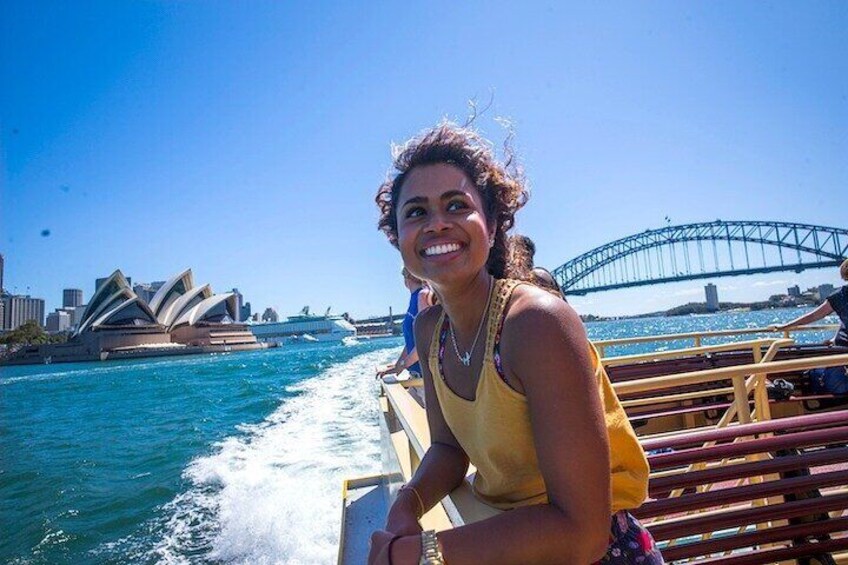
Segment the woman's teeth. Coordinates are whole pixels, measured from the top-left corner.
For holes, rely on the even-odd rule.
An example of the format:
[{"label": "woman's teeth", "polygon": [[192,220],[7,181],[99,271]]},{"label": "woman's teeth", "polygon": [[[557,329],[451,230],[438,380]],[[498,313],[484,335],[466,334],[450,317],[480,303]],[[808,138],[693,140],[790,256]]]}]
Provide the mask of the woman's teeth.
[{"label": "woman's teeth", "polygon": [[432,256],[444,254],[460,250],[460,245],[456,243],[452,243],[450,244],[445,244],[433,246],[425,249],[423,253],[427,256]]}]

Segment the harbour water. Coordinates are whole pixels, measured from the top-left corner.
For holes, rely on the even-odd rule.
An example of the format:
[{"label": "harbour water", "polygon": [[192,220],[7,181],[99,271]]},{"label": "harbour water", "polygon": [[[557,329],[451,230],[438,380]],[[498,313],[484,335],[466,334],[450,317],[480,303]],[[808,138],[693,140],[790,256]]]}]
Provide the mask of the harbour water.
[{"label": "harbour water", "polygon": [[[373,378],[373,366],[393,360],[402,344],[399,338],[352,344],[308,344],[258,352],[187,358],[0,368],[0,563],[332,563],[336,560],[342,479],[380,471],[377,386]],[[650,318],[588,323],[587,328],[593,339],[733,328],[762,327],[792,319],[805,310],[793,309],[670,318]],[[830,336],[822,333],[798,333],[799,342],[819,342]],[[623,354],[652,349],[656,345],[625,346],[608,354]]]}]

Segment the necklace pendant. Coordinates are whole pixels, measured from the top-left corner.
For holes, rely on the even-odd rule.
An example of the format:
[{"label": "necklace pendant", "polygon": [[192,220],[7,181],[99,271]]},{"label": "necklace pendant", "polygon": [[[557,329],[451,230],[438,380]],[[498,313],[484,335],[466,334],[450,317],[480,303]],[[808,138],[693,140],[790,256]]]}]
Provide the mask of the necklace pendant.
[{"label": "necklace pendant", "polygon": [[464,355],[459,358],[461,363],[465,366],[470,366],[471,358],[471,352],[466,352]]}]

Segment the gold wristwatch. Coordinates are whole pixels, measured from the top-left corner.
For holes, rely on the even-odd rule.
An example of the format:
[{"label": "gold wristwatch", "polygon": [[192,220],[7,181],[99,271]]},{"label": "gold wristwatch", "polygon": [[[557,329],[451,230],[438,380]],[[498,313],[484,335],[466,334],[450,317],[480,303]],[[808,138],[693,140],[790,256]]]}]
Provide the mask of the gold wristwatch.
[{"label": "gold wristwatch", "polygon": [[435,530],[429,530],[421,532],[422,554],[418,565],[446,565],[442,555]]}]

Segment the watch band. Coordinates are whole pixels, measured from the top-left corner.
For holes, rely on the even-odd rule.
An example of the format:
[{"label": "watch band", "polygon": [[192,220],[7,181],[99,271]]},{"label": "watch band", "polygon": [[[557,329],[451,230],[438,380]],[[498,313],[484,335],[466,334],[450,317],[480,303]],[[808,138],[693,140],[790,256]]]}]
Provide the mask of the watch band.
[{"label": "watch band", "polygon": [[444,561],[436,534],[435,530],[429,530],[421,532],[422,554],[418,565],[445,565],[445,561]]}]

